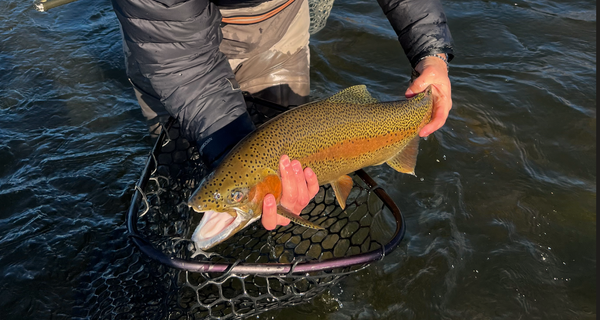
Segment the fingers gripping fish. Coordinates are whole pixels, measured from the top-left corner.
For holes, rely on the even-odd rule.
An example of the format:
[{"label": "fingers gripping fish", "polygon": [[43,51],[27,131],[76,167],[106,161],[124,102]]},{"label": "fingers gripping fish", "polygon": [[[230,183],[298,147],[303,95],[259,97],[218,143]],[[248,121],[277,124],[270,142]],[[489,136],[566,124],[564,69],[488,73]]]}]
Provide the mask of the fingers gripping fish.
[{"label": "fingers gripping fish", "polygon": [[[197,248],[206,250],[227,239],[261,217],[263,197],[268,194],[273,194],[279,204],[282,189],[279,171],[279,158],[285,153],[292,159],[297,159],[305,167],[310,167],[315,173],[320,185],[331,184],[339,204],[343,209],[353,185],[352,179],[348,174],[365,167],[386,163],[397,171],[414,175],[419,141],[418,131],[432,119],[432,102],[431,87],[407,101],[379,102],[371,96],[363,84],[348,88],[326,99],[309,103],[283,113],[269,121],[238,143],[215,170],[204,179],[187,203],[197,212],[205,212],[192,237]],[[279,206],[278,213],[295,222],[310,228],[321,229],[318,225],[293,214]]]}]

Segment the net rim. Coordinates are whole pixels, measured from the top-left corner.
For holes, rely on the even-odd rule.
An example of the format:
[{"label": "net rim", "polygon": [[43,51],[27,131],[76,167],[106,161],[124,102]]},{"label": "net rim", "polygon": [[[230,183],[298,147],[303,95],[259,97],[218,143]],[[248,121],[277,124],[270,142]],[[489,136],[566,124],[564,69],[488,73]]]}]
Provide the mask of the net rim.
[{"label": "net rim", "polygon": [[[321,261],[310,261],[291,263],[253,263],[245,262],[217,263],[186,260],[169,256],[157,249],[139,233],[137,226],[139,208],[144,196],[142,191],[146,187],[146,183],[156,166],[156,157],[167,130],[162,130],[147,160],[140,178],[136,184],[127,216],[127,233],[134,244],[148,257],[166,266],[184,271],[208,273],[220,273],[229,272],[239,274],[274,275],[282,275],[296,273],[306,273],[330,270],[335,268],[346,267],[370,263],[382,259],[396,248],[403,238],[406,230],[403,215],[397,206],[384,189],[377,184],[363,169],[355,171],[356,175],[362,179],[369,188],[369,192],[374,192],[391,212],[396,220],[396,229],[390,241],[379,249],[346,257],[334,258]],[[256,102],[257,98],[251,98]]]}]

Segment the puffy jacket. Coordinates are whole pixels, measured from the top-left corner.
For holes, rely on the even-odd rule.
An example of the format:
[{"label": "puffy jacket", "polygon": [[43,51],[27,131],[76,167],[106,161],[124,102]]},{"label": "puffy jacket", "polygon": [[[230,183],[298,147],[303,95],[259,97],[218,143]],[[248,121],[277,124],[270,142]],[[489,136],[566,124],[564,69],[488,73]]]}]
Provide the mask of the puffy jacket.
[{"label": "puffy jacket", "polygon": [[[218,50],[222,35],[220,29],[221,15],[216,4],[207,0],[112,0],[113,7],[122,28],[124,40],[130,52],[127,58],[128,76],[137,89],[159,100],[170,114],[179,120],[185,137],[197,142],[210,161],[217,158],[230,146],[253,129],[246,111],[244,100],[225,55]],[[441,5],[439,0],[378,0],[395,31],[406,54],[414,67],[419,58],[430,53],[447,53],[452,59],[452,40]],[[221,1],[219,5],[239,5],[244,1]]]},{"label": "puffy jacket", "polygon": [[453,43],[451,34],[447,24],[447,20],[441,4],[440,0],[378,0],[378,2],[396,33],[406,55],[414,68],[420,59],[427,55],[437,53],[446,53],[449,61],[453,59]]}]

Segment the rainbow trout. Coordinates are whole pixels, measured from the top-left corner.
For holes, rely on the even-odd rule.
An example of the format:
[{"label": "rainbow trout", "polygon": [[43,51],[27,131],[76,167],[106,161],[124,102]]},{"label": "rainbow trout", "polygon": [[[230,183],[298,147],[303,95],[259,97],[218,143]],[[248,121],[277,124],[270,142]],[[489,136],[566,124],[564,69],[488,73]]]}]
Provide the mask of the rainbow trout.
[{"label": "rainbow trout", "polygon": [[[339,204],[343,209],[353,184],[352,178],[348,174],[365,167],[386,163],[397,171],[414,175],[419,141],[418,131],[430,121],[432,114],[431,87],[410,99],[403,101],[379,102],[371,96],[363,84],[348,88],[324,100],[309,103],[283,113],[269,121],[239,142],[212,173],[205,177],[188,201],[193,210],[205,213],[191,237],[197,249],[206,250],[225,240],[261,217],[263,197],[267,194],[273,194],[279,204],[282,189],[279,172],[279,158],[286,153],[290,159],[298,159],[304,167],[309,167],[315,172],[320,185],[331,184]],[[310,228],[320,229],[320,227],[278,206],[278,213],[294,222]]]}]

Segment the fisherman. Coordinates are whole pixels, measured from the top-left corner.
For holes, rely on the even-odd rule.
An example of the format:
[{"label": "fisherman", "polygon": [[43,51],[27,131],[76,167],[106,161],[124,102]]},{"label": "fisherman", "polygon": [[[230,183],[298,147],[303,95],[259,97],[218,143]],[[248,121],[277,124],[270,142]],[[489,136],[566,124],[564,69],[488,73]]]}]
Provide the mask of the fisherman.
[{"label": "fisherman", "polygon": [[[121,25],[127,72],[144,116],[148,119],[151,130],[159,130],[171,115],[178,120],[183,134],[190,141],[196,141],[202,160],[213,168],[233,146],[255,128],[246,109],[242,91],[247,91],[256,97],[286,106],[307,103],[309,95],[309,29],[310,21],[308,0],[111,0]],[[452,105],[450,81],[448,77],[448,62],[453,59],[452,40],[440,0],[377,0],[393,28],[413,68],[413,80],[405,92],[407,99],[433,84],[434,112],[431,122],[420,131],[419,135],[424,138],[444,125]],[[318,181],[310,168],[303,169],[299,162],[284,155],[279,159],[283,190],[281,204],[298,215],[318,191]],[[262,221],[265,228],[271,230],[290,221],[276,214],[275,197],[267,195],[264,200]]]}]

